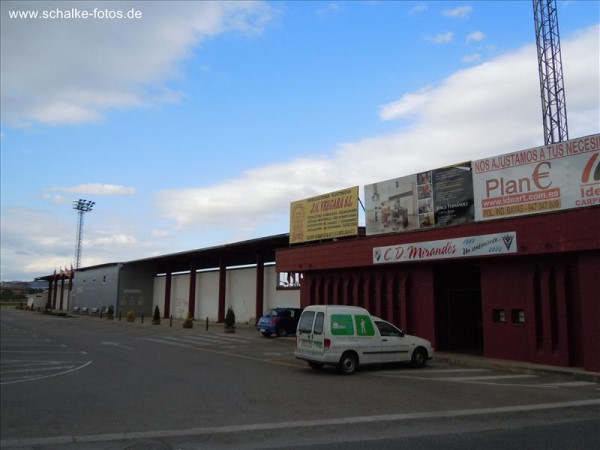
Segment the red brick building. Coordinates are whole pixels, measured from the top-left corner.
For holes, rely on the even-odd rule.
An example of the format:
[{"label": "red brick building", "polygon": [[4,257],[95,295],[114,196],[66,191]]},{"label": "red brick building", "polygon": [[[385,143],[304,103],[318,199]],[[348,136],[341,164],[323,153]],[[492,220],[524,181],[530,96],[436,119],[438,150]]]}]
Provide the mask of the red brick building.
[{"label": "red brick building", "polygon": [[[301,273],[301,306],[312,304],[348,304],[366,307],[374,314],[392,322],[413,334],[430,339],[437,350],[479,354],[490,357],[561,366],[575,366],[600,373],[600,207],[594,207],[426,230],[343,239],[333,242],[311,243],[278,250],[276,256],[277,271]],[[516,237],[513,253],[481,256],[462,255],[420,261],[376,263],[375,255],[378,248],[496,235],[506,234]]]}]

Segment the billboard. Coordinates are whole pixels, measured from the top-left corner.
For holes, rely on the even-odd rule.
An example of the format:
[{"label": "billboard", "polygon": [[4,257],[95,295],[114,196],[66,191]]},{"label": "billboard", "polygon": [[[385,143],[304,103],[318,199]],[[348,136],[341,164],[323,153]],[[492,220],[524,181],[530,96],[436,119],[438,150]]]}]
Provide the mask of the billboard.
[{"label": "billboard", "polygon": [[349,188],[306,199],[292,202],[290,208],[290,244],[319,240],[358,235],[358,186]]},{"label": "billboard", "polygon": [[459,164],[380,182],[365,186],[366,234],[371,235],[461,224],[472,222],[474,217],[473,201],[473,186],[470,162]]},{"label": "billboard", "polygon": [[480,221],[591,206],[600,205],[600,133],[571,140],[479,160],[472,162],[475,203],[475,220]]},{"label": "billboard", "polygon": [[503,232],[505,233],[471,236],[432,241],[427,241],[373,248],[373,264],[408,262],[445,259],[462,257],[485,256],[517,253],[517,247],[516,232]]}]

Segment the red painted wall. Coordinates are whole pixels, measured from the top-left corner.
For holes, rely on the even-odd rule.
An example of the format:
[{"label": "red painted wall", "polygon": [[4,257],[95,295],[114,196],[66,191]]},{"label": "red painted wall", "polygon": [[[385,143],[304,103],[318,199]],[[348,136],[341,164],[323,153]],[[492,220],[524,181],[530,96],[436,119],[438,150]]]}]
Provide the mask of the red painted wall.
[{"label": "red painted wall", "polygon": [[579,338],[577,342],[581,347],[581,352],[583,368],[592,371],[600,372],[600,252],[596,251],[579,255],[580,268],[578,281],[580,290],[581,302],[581,330]]},{"label": "red painted wall", "polygon": [[[434,262],[422,262],[373,265],[373,248],[384,246],[514,231],[517,235],[517,254],[513,255],[467,258],[480,264],[483,340],[483,351],[486,356],[562,366],[581,366],[587,370],[600,372],[600,206],[584,209],[421,231],[373,236],[322,243],[304,244],[276,251],[276,263],[278,272],[301,272],[304,276],[301,292],[301,304],[305,306],[314,302],[314,294],[307,285],[314,279],[319,286],[329,286],[328,277],[344,278],[341,289],[337,280],[333,282],[333,288],[321,289],[318,301],[336,303],[348,301],[362,306],[366,294],[359,295],[357,278],[362,280],[364,290],[368,279],[374,283],[369,294],[378,300],[373,309],[384,318],[406,329],[409,333],[422,336],[436,342],[436,327]],[[524,310],[525,323],[513,323],[512,311]],[[494,309],[504,310],[506,323],[494,322]]]}]

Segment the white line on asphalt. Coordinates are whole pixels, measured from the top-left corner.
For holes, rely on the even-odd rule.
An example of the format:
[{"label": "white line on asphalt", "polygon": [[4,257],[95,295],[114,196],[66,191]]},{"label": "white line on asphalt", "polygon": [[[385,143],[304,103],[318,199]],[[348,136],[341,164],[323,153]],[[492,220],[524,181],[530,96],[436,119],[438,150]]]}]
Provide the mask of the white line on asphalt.
[{"label": "white line on asphalt", "polygon": [[[35,380],[36,381],[65,374],[77,371],[86,367],[93,362],[91,361],[87,361],[80,366],[75,368],[58,373],[36,377],[24,378],[12,381],[0,382],[0,385],[4,385],[13,384]],[[4,447],[1,443],[0,447]]]},{"label": "white line on asphalt", "polygon": [[27,353],[36,353],[34,354],[43,353],[50,353],[71,354],[86,354],[86,352],[84,351],[62,351],[58,350],[56,351],[50,350],[46,351],[38,350],[40,351],[33,350],[35,351],[23,350],[3,350],[2,352],[3,354],[8,353],[20,353],[18,354]]},{"label": "white line on asphalt", "polygon": [[171,345],[186,348],[193,348],[193,346],[191,345],[179,342],[166,340],[164,339],[158,339],[147,337],[144,338],[144,340]]},{"label": "white line on asphalt", "polygon": [[114,342],[102,341],[101,340],[101,344],[104,345],[109,345],[125,349],[130,350],[135,350],[135,348],[119,344]]},{"label": "white line on asphalt", "polygon": [[39,342],[35,342],[24,344],[25,343],[20,344],[16,343],[14,344],[5,344],[3,341],[2,346],[2,348],[8,347],[12,348],[25,347],[41,347],[45,348],[52,347],[57,347],[64,348],[67,346],[64,344],[40,344]]},{"label": "white line on asphalt", "polygon": [[513,379],[534,378],[538,375],[519,374],[517,375],[494,375],[484,376],[462,377],[434,377],[430,378],[438,380],[442,379],[446,381],[475,381],[509,379]]},{"label": "white line on asphalt", "polygon": [[386,370],[385,373],[397,374],[412,373],[418,373],[426,375],[430,374],[451,373],[462,373],[485,372],[489,372],[489,369],[476,368],[466,369],[429,369],[429,370],[420,368],[422,369],[404,369],[392,370],[390,371]]},{"label": "white line on asphalt", "polygon": [[10,439],[0,441],[0,447],[24,447],[58,445],[77,443],[106,442],[136,439],[151,439],[190,436],[194,436],[266,430],[279,430],[283,428],[291,428],[344,425],[385,422],[399,422],[409,420],[445,418],[452,418],[477,415],[512,413],[597,405],[600,405],[600,399],[577,401],[487,408],[414,413],[404,413],[383,415],[307,420],[272,423],[263,423],[240,425],[231,425],[184,429],[185,430],[164,430],[118,433],[81,436],[62,436],[42,438]]},{"label": "white line on asphalt", "polygon": [[2,370],[0,373],[3,375],[7,374],[11,374],[31,372],[36,372],[38,373],[42,371],[51,371],[65,369],[71,369],[75,367],[76,366],[70,365],[68,366],[52,366],[40,367],[32,369],[7,370]]},{"label": "white line on asphalt", "polygon": [[548,386],[567,387],[573,387],[586,386],[595,385],[598,383],[583,381],[573,381],[569,382],[564,382],[550,383],[546,383],[544,384]]}]

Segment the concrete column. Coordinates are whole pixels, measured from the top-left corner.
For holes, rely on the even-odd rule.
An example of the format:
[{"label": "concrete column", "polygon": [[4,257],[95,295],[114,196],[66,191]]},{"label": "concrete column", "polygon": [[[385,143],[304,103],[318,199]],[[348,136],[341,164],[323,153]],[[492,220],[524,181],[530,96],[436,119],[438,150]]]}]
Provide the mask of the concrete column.
[{"label": "concrete column", "polygon": [[255,308],[255,316],[256,322],[261,317],[264,311],[264,258],[263,254],[259,252],[256,256],[256,279]]},{"label": "concrete column", "polygon": [[195,305],[196,301],[195,297],[196,291],[196,271],[197,267],[195,261],[191,261],[190,266],[189,292],[188,301],[188,310],[193,319],[195,316]]}]

